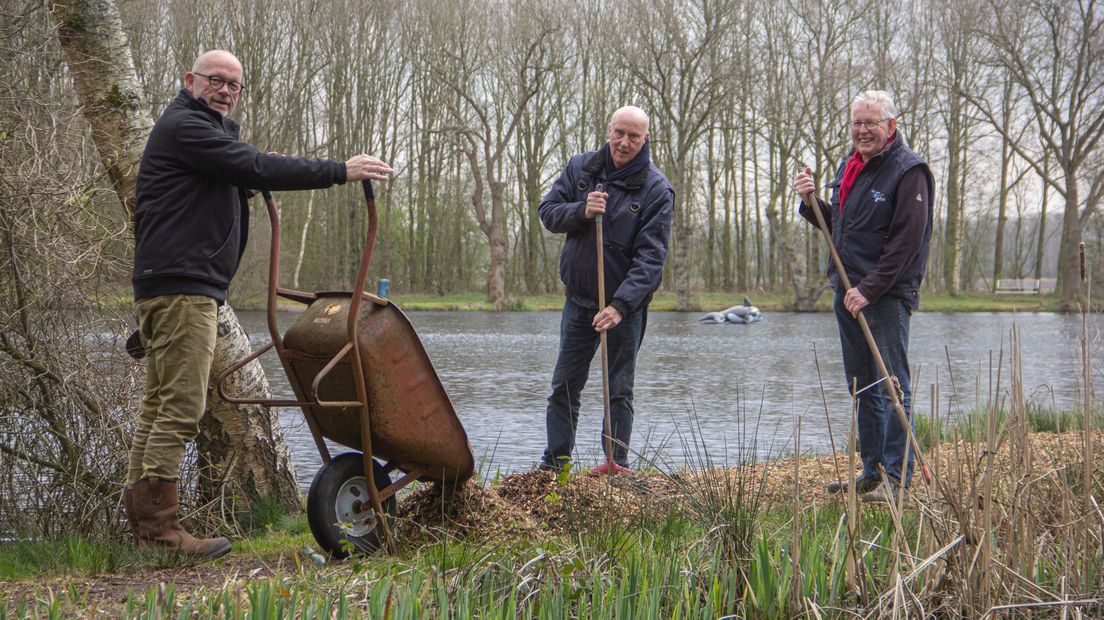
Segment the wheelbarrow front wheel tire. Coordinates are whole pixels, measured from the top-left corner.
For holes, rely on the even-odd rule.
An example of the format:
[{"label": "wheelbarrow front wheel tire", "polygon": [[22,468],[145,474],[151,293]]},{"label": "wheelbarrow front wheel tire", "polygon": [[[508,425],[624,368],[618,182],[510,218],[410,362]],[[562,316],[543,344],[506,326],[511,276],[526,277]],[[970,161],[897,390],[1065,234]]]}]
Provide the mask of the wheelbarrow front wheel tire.
[{"label": "wheelbarrow front wheel tire", "polygon": [[[383,535],[382,524],[372,506],[368,485],[363,473],[363,455],[358,452],[348,452],[334,457],[317,472],[311,484],[307,501],[308,522],[313,535],[321,547],[334,558],[344,559],[353,552],[371,554],[380,548]],[[380,464],[373,460],[373,475],[377,489],[382,490],[392,483]],[[396,514],[396,498],[392,496],[382,501],[385,513],[391,518]]]}]

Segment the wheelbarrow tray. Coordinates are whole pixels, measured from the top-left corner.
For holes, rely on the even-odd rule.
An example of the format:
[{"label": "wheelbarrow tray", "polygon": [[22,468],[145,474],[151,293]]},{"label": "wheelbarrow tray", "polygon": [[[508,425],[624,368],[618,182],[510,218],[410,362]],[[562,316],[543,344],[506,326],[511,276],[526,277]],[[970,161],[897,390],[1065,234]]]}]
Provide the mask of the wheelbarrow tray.
[{"label": "wheelbarrow tray", "polygon": [[[363,372],[366,386],[372,454],[407,472],[420,472],[419,479],[455,483],[467,480],[474,473],[474,459],[466,432],[431,362],[405,313],[388,300],[365,293],[356,325],[362,368],[353,369],[353,355],[346,355],[318,384],[317,401],[358,401],[353,371]],[[307,403],[314,400],[308,392],[319,373],[349,341],[347,324],[352,292],[322,292],[287,331],[284,337],[284,365],[305,415],[324,438],[363,452],[360,407],[333,407]]]}]

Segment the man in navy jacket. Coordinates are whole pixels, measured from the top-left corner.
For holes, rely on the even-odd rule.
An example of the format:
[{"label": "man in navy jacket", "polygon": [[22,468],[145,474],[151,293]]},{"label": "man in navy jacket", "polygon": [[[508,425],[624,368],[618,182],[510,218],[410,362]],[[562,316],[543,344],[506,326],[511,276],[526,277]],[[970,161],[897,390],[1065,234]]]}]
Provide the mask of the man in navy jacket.
[{"label": "man in navy jacket", "polygon": [[[565,286],[565,301],[561,318],[560,346],[546,413],[547,444],[541,463],[541,468],[559,470],[571,459],[579,413],[579,398],[588,378],[590,364],[598,347],[600,332],[607,332],[612,429],[603,430],[614,439],[613,460],[619,466],[628,467],[628,449],[633,421],[633,391],[636,357],[646,328],[647,306],[661,281],[671,223],[674,193],[669,181],[650,161],[648,114],[636,107],[626,106],[613,113],[608,126],[608,143],[598,150],[573,156],[538,208],[540,220],[550,232],[567,234],[560,258],[560,276]],[[603,248],[607,307],[599,308],[595,216],[603,214],[604,228]]]},{"label": "man in navy jacket", "polygon": [[154,125],[141,160],[134,217],[135,262],[132,282],[147,361],[147,384],[130,450],[124,503],[132,532],[141,544],[168,548],[196,558],[215,558],[231,550],[226,538],[196,540],[179,524],[177,483],[186,445],[196,437],[205,402],[216,337],[217,313],[239,264],[247,240],[249,188],[284,190],[319,188],[367,179],[386,180],[392,169],[375,157],[360,154],[343,163],[322,159],[303,159],[262,152],[238,139],[239,125],[228,117],[244,92],[242,64],[233,54],[216,49],[202,54],[184,76],[184,87]]},{"label": "man in navy jacket", "polygon": [[[853,288],[845,290],[833,262],[827,272],[836,290],[835,311],[840,332],[844,366],[849,388],[856,378],[859,390],[858,432],[863,470],[854,482],[864,501],[883,502],[901,485],[909,486],[914,455],[905,449],[909,430],[902,426],[885,391],[886,382],[873,387],[882,377],[856,318],[861,310],[890,374],[898,379],[906,415],[912,415],[908,352],[910,316],[919,306],[919,292],[925,271],[932,229],[934,181],[928,164],[907,146],[896,124],[897,109],[886,91],[864,91],[851,103],[850,126],[853,149],[828,187],[832,190],[830,204],[818,203]],[[793,187],[801,197],[816,191],[811,172],[808,168],[797,175]],[[804,218],[816,226],[815,213],[804,203],[799,211]],[[830,493],[847,489],[847,481],[828,484]]]}]

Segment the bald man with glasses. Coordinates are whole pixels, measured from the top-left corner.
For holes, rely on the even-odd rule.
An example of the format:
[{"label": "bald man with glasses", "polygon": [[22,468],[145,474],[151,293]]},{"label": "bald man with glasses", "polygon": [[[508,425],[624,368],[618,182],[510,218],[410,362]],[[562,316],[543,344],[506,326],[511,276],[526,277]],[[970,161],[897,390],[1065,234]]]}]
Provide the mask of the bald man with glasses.
[{"label": "bald man with glasses", "polygon": [[184,86],[153,127],[140,163],[134,219],[135,253],[132,282],[148,379],[130,449],[124,503],[131,531],[141,545],[170,549],[194,558],[211,559],[231,551],[226,538],[196,539],[180,525],[178,482],[186,445],[195,439],[203,415],[215,344],[218,307],[225,303],[228,286],[238,267],[247,241],[250,189],[287,190],[313,189],[362,180],[387,180],[393,169],[375,157],[361,153],[344,162],[290,157],[265,152],[239,140],[239,125],[229,117],[246,90],[241,62],[229,51],[213,50],[199,56],[184,77]]}]

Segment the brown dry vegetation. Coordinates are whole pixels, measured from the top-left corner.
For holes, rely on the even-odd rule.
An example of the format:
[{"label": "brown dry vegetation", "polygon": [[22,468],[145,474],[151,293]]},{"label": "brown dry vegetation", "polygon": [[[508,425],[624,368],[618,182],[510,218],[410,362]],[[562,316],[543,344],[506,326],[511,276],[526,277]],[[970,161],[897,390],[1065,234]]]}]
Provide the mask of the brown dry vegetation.
[{"label": "brown dry vegetation", "polygon": [[[795,489],[793,456],[778,460],[722,470],[638,473],[630,476],[595,477],[579,474],[558,477],[550,472],[534,471],[512,474],[491,487],[469,482],[444,497],[436,485],[421,486],[400,500],[396,531],[403,554],[443,538],[461,539],[472,545],[494,545],[540,541],[576,533],[596,524],[621,523],[629,527],[641,517],[660,516],[694,501],[694,497],[742,482],[759,494],[761,509],[785,511],[792,505]],[[998,524],[1013,524],[1016,511],[1029,516],[1032,544],[1043,550],[1061,540],[1069,524],[1071,493],[1067,473],[1080,467],[1083,434],[1077,433],[1027,435],[1026,449],[1032,454],[1029,469],[1019,469],[1007,445],[1000,446],[993,461],[993,519],[998,547],[1007,543],[1012,532]],[[140,597],[152,584],[173,583],[178,597],[277,576],[294,580],[309,564],[292,545],[274,555],[235,553],[223,560],[207,565],[154,569],[133,574],[60,577],[26,582],[0,583],[0,600],[36,599],[42,601],[63,591],[79,591],[87,602],[86,611],[118,609],[129,593]],[[950,504],[984,503],[968,499],[982,487],[967,482],[986,467],[987,447],[981,443],[944,444],[927,458],[953,500],[949,503],[936,488],[925,488],[918,475],[907,510],[917,510],[936,519],[945,518]],[[843,500],[824,491],[825,483],[836,478],[836,470],[847,473],[848,455],[844,455],[798,458],[797,492],[805,512]],[[1104,432],[1093,435],[1094,453],[1104,453]],[[349,565],[327,563],[321,570],[341,574]]]},{"label": "brown dry vegetation", "polygon": [[[488,488],[471,481],[448,497],[443,497],[437,486],[423,486],[403,499],[399,508],[402,540],[430,540],[433,533],[460,536],[474,542],[490,542],[522,537],[541,537],[569,534],[588,522],[620,522],[629,526],[639,515],[677,509],[684,495],[698,494],[727,485],[735,486],[739,479],[750,482],[765,509],[790,507],[795,490],[793,456],[724,470],[661,472],[639,472],[631,476],[598,477],[571,475],[561,483],[555,474],[539,470],[508,475],[497,485]],[[1007,445],[998,449],[994,463],[993,500],[999,506],[1011,506],[1015,484],[1033,478],[1031,513],[1042,523],[1060,523],[1052,511],[1061,507],[1061,497],[1068,492],[1067,472],[1081,459],[1082,433],[1037,433],[1027,436],[1034,463],[1029,471],[1016,470]],[[983,443],[970,443],[945,444],[927,456],[930,465],[953,495],[969,492],[965,480],[984,467],[988,447]],[[849,471],[847,454],[835,456],[797,457],[799,474],[796,487],[803,509],[813,509],[841,501],[843,497],[827,494],[826,483]],[[919,503],[938,510],[942,501],[937,488],[928,488],[918,474],[913,485],[913,508]],[[1104,454],[1104,432],[1093,435],[1094,453]]]}]

